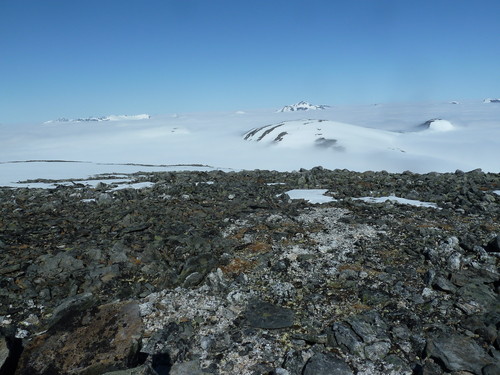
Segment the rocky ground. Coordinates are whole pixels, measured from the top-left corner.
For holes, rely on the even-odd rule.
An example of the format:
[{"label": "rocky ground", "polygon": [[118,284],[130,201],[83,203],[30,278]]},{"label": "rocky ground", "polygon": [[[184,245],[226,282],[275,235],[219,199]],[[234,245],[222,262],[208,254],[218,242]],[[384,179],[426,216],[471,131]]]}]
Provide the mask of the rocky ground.
[{"label": "rocky ground", "polygon": [[[113,184],[102,183],[93,189],[77,182],[53,189],[0,189],[0,374],[249,374],[304,375],[321,374],[500,374],[500,302],[499,298],[500,218],[500,174],[486,174],[479,171],[433,174],[332,171],[316,168],[292,173],[265,171],[156,173],[131,175],[134,181],[150,181],[155,184],[143,189],[114,189]],[[290,199],[284,192],[295,189],[325,188],[335,201],[321,205]],[[390,195],[437,204],[437,208],[419,207],[391,202],[373,204],[352,198]]]}]

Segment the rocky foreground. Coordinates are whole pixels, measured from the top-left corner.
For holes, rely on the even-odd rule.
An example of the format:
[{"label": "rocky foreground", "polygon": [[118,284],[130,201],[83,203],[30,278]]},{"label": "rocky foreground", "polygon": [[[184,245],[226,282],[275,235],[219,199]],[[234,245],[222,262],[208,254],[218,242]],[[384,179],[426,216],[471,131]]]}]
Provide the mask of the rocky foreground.
[{"label": "rocky foreground", "polygon": [[[485,174],[480,171],[433,174],[331,171],[318,168],[293,173],[254,171],[234,173],[212,172],[143,173],[130,176],[135,181],[150,181],[155,184],[139,190],[119,189],[103,182],[93,189],[77,182],[53,189],[0,189],[0,374],[274,374],[279,375],[346,374],[500,374],[500,302],[499,298],[500,218],[500,174]],[[290,199],[284,192],[295,189],[326,189],[335,201],[321,205]],[[433,203],[438,207],[419,207],[391,202],[369,203],[352,198],[392,196]]]}]

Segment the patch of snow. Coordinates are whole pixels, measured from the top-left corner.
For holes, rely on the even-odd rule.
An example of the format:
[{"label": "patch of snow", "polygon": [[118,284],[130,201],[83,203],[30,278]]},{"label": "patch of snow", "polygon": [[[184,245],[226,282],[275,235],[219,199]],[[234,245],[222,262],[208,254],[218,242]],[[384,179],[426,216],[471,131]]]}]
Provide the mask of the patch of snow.
[{"label": "patch of snow", "polygon": [[492,192],[495,194],[500,195],[500,190],[496,190]]},{"label": "patch of snow", "polygon": [[15,338],[21,339],[25,338],[29,336],[29,332],[26,330],[19,328],[18,327],[15,334]]},{"label": "patch of snow", "polygon": [[113,191],[114,191],[126,189],[140,189],[152,187],[155,184],[152,182],[136,182],[138,183],[121,184],[110,190]]},{"label": "patch of snow", "polygon": [[97,179],[89,180],[77,181],[89,187],[95,188],[100,184],[104,184],[108,185],[115,184],[121,184],[126,183],[130,181],[128,177],[126,178],[105,179]]},{"label": "patch of snow", "polygon": [[318,204],[326,203],[335,201],[337,201],[333,198],[324,194],[329,190],[325,189],[293,189],[285,192],[292,200],[299,199],[303,199],[309,202],[309,203]]},{"label": "patch of snow", "polygon": [[141,120],[150,119],[151,117],[150,115],[146,114],[141,114],[137,115],[113,115],[107,116],[107,118],[109,121],[113,121],[132,120]]},{"label": "patch of snow", "polygon": [[439,208],[435,203],[426,202],[422,202],[417,200],[413,200],[402,198],[392,195],[384,197],[369,197],[351,198],[354,200],[361,200],[368,203],[383,203],[387,201],[393,202],[420,207],[424,207]]}]

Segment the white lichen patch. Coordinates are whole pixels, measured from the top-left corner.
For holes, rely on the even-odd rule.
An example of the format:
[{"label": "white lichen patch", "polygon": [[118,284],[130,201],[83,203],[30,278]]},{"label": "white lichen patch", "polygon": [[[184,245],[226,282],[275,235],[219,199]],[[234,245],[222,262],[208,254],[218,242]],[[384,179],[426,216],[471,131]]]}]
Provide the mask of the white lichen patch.
[{"label": "white lichen patch", "polygon": [[[237,234],[256,227],[256,223],[265,222],[275,225],[297,228],[301,230],[285,240],[276,240],[262,258],[253,254],[256,266],[241,270],[237,278],[218,269],[209,274],[202,285],[194,289],[178,288],[154,293],[143,299],[140,307],[146,330],[145,346],[150,336],[170,323],[192,322],[195,328],[195,335],[192,340],[194,351],[199,357],[202,367],[208,367],[213,361],[213,347],[217,344],[217,352],[223,356],[218,362],[218,374],[253,374],[252,366],[265,362],[279,368],[290,345],[290,338],[279,330],[252,329],[248,331],[235,326],[235,321],[243,317],[249,301],[256,298],[297,311],[296,320],[301,331],[308,328],[309,322],[324,325],[328,323],[324,320],[335,316],[338,307],[326,289],[321,287],[338,277],[338,268],[346,261],[352,260],[358,250],[355,244],[359,239],[367,243],[377,238],[378,231],[369,225],[344,223],[340,219],[351,213],[347,210],[333,207],[315,207],[294,218],[275,214],[264,217],[250,214],[247,218],[232,221],[223,234],[227,237],[232,236],[244,244],[257,239],[257,233],[251,237]],[[242,347],[237,348],[228,334],[237,330],[242,335],[238,341],[252,349],[246,353]],[[274,266],[281,262],[286,264],[286,272],[279,272]],[[314,290],[314,295],[309,295],[314,285],[320,285],[319,289]]]}]

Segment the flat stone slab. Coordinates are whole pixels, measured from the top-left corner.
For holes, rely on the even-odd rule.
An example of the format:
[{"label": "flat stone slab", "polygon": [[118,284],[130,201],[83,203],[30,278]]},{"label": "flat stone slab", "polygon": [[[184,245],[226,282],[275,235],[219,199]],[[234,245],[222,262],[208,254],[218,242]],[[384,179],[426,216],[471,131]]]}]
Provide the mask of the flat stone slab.
[{"label": "flat stone slab", "polygon": [[255,300],[250,302],[245,312],[246,319],[249,325],[256,328],[271,329],[276,329],[289,327],[293,325],[294,321],[294,314],[293,310],[274,305],[265,301]]},{"label": "flat stone slab", "polygon": [[307,362],[303,371],[303,375],[353,375],[354,373],[346,363],[341,359],[330,353],[316,353]]},{"label": "flat stone slab", "polygon": [[477,374],[482,374],[482,368],[489,364],[493,363],[494,359],[487,354],[478,344],[471,339],[466,337],[452,334],[453,335],[441,335],[430,339],[427,344],[426,353],[428,357],[436,358],[450,371],[468,371]]}]

